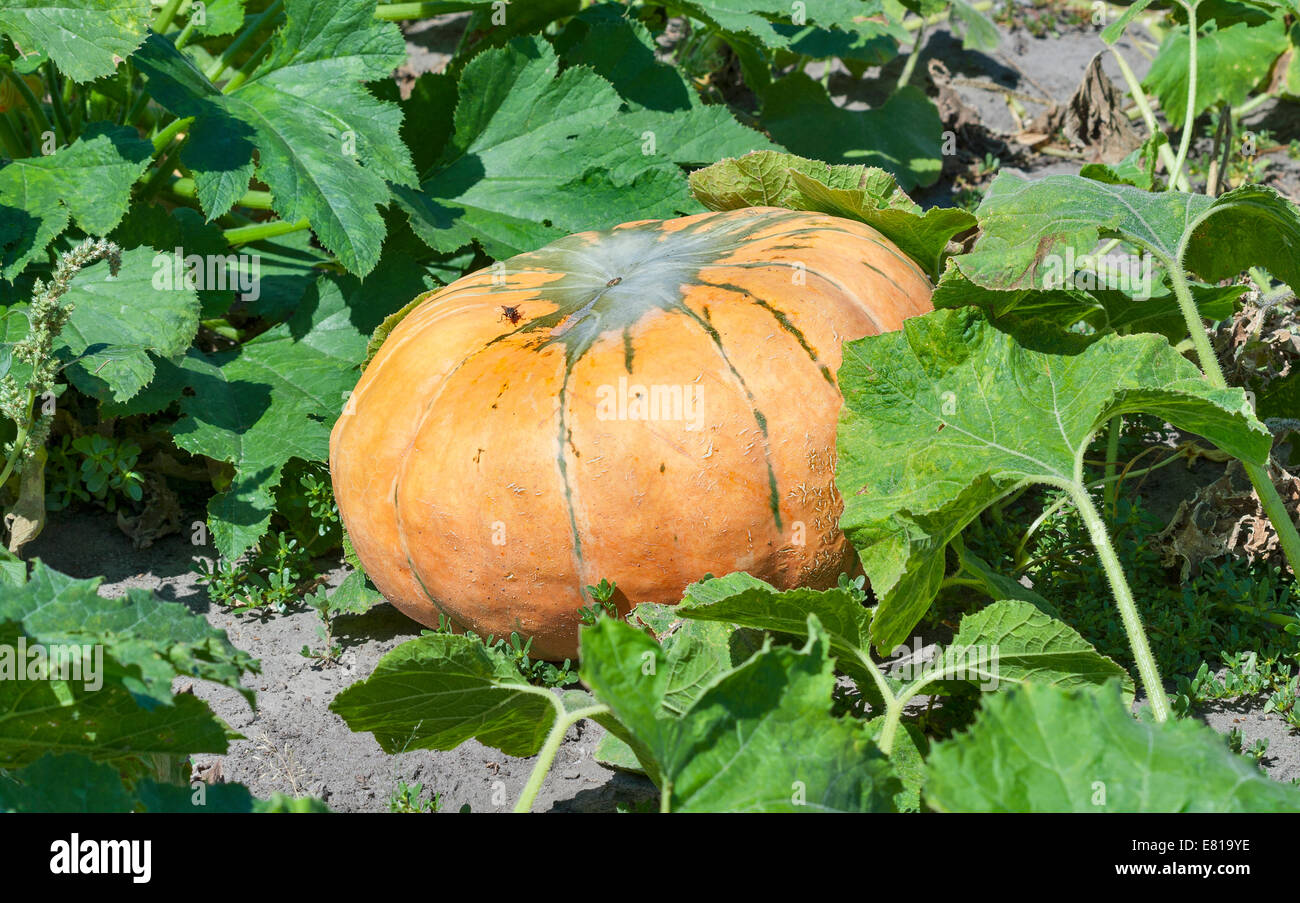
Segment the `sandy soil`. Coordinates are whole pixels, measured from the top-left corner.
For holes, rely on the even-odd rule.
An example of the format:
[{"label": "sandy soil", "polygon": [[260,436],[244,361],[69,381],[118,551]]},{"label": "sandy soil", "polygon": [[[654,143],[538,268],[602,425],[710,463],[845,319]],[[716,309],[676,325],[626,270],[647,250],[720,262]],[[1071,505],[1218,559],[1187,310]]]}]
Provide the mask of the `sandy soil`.
[{"label": "sandy soil", "polygon": [[[380,656],[419,634],[420,627],[386,604],[360,616],[339,618],[337,632],[345,650],[338,665],[322,665],[299,654],[304,645],[320,649],[315,612],[299,611],[264,619],[237,615],[211,604],[191,569],[192,561],[206,552],[179,535],[167,536],[148,549],[136,550],[108,517],[59,513],[27,551],[51,566],[77,577],[107,576],[100,593],[115,597],[136,586],[185,605],[228,633],[231,642],[260,660],[263,672],[245,676],[244,685],[256,691],[257,709],[252,711],[236,691],[196,681],[192,690],[247,739],[233,742],[226,757],[194,756],[197,771],[207,772],[218,758],[222,779],[247,784],[258,797],[277,791],[318,796],[338,811],[388,811],[388,797],[399,781],[422,782],[426,793],[440,793],[442,811],[456,811],[468,803],[473,811],[510,811],[531,770],[531,761],[512,758],[472,741],[450,752],[416,751],[389,757],[369,734],[353,733],[327,706],[340,691],[371,673]],[[618,801],[634,802],[655,797],[654,786],[641,777],[610,772],[590,756],[604,729],[586,721],[573,728],[536,803],[536,811],[611,811]],[[340,567],[330,572],[332,584],[341,580],[347,571]],[[178,691],[192,681],[177,681]]]}]

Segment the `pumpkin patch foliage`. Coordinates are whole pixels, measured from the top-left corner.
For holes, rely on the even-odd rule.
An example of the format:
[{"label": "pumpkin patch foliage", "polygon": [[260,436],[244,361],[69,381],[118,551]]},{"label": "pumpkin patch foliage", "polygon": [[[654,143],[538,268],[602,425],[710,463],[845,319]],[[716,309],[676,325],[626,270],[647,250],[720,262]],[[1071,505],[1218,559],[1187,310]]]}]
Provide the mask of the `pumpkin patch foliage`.
[{"label": "pumpkin patch foliage", "polygon": [[[278,784],[193,771],[194,758],[247,754],[261,663],[237,644],[273,619],[307,616],[320,642],[287,650],[312,683],[322,726],[396,764],[412,752],[487,749],[532,762],[493,806],[525,813],[544,807],[561,764],[578,759],[625,775],[658,812],[1300,812],[1300,786],[1270,777],[1263,749],[1201,723],[1207,703],[1244,698],[1300,737],[1300,210],[1285,179],[1264,177],[1253,114],[1300,98],[1300,7],[1270,0],[1139,0],[1122,9],[956,0],[575,0],[400,3],[383,0],[0,0],[0,812],[322,812],[331,789],[302,784],[287,752],[259,745]],[[1016,130],[997,138],[936,49],[1013,71],[999,47],[1005,28],[1064,28],[1068,17],[1099,52],[1077,94],[1031,116],[1026,92],[974,79],[1008,109]],[[74,517],[100,518],[132,545],[124,563],[50,567],[45,544]],[[183,598],[134,558],[157,541],[183,545],[202,594]],[[395,812],[438,809],[440,774],[419,774],[389,801]],[[144,582],[112,599],[96,574]],[[1128,63],[1135,47],[1152,58],[1141,79]],[[361,639],[385,644],[357,670]],[[236,699],[242,718],[195,687]]]}]

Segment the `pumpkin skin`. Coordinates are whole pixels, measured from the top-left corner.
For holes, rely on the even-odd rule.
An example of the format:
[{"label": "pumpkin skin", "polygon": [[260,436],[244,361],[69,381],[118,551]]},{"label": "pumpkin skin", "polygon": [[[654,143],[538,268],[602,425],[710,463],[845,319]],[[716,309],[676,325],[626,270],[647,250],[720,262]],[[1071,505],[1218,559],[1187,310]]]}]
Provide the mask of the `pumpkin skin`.
[{"label": "pumpkin skin", "polygon": [[782,588],[832,586],[853,564],[853,553],[837,525],[843,506],[834,484],[837,415],[842,401],[835,380],[843,341],[899,328],[904,318],[930,310],[930,281],[912,261],[869,226],[837,217],[764,207],[624,224],[608,231],[580,233],[474,273],[428,295],[396,326],[366,369],[331,434],[331,474],[340,515],[367,574],[396,607],[423,625],[437,625],[440,614],[479,634],[532,636],[534,657],[556,660],[576,656],[584,586],[606,578],[617,583],[620,612],[642,602],[677,603],[687,584],[740,569]]}]

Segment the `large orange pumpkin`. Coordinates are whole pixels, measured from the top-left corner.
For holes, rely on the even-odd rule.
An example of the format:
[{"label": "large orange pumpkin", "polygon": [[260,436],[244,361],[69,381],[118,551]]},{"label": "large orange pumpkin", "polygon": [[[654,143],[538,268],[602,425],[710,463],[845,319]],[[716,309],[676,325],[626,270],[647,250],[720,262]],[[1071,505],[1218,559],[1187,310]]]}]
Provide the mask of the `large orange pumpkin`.
[{"label": "large orange pumpkin", "polygon": [[779,587],[833,585],[853,555],[837,525],[843,507],[834,485],[837,413],[842,402],[835,381],[843,341],[898,328],[904,318],[929,310],[930,282],[917,266],[875,230],[854,221],[775,208],[750,208],[576,234],[473,274],[429,295],[402,320],[367,367],[331,435],[331,468],[338,507],[359,558],[376,585],[395,606],[422,624],[436,625],[440,613],[480,634],[532,636],[535,656],[554,659],[575,656],[585,586],[607,578],[617,583],[620,608],[644,602],[675,603],[689,582],[742,569]]}]

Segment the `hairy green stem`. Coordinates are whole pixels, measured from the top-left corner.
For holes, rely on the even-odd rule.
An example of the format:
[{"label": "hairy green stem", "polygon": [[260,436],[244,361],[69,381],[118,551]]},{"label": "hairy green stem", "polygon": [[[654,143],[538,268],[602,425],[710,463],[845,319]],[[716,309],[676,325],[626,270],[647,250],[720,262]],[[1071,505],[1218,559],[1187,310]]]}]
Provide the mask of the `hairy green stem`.
[{"label": "hairy green stem", "polygon": [[1276,95],[1267,91],[1253,97],[1237,107],[1233,107],[1231,111],[1232,116],[1238,119],[1249,114],[1269,100],[1274,98]]},{"label": "hairy green stem", "polygon": [[186,117],[177,119],[161,130],[151,139],[154,148],[153,155],[155,159],[163,152],[177,134],[193,123],[195,117]]},{"label": "hairy green stem", "polygon": [[375,11],[375,18],[385,21],[400,21],[426,18],[447,13],[468,11],[481,8],[481,4],[462,2],[407,2],[387,4],[380,2]]},{"label": "hairy green stem", "polygon": [[153,25],[153,31],[159,34],[165,34],[171,26],[173,20],[183,1],[184,0],[168,0],[159,13]]},{"label": "hairy green stem", "polygon": [[1162,722],[1169,718],[1169,704],[1154,656],[1151,651],[1131,590],[1104,522],[1087,489],[1080,482],[1071,482],[1064,485],[1081,515],[1109,582],[1126,631],[1137,667],[1155,719]]},{"label": "hairy green stem", "polygon": [[45,67],[46,73],[46,84],[51,100],[51,106],[54,116],[56,135],[60,143],[66,144],[71,142],[74,136],[71,125],[65,108],[57,74],[53,62],[47,62]]},{"label": "hairy green stem", "polygon": [[[261,210],[272,210],[272,196],[269,191],[249,190],[235,202],[235,206],[241,206],[247,208]],[[197,187],[193,178],[181,178],[171,184],[170,189],[171,193],[179,197],[187,199],[197,199]]]},{"label": "hairy green stem", "polygon": [[[553,763],[555,757],[569,728],[578,721],[610,712],[607,706],[600,704],[568,712],[558,713],[539,753],[534,767],[514,809],[515,813],[525,813],[531,811],[533,803]],[[559,708],[560,704],[557,699],[554,703]]]},{"label": "hairy green stem", "polygon": [[230,245],[245,244],[271,238],[290,233],[310,229],[310,223],[305,217],[295,222],[291,223],[279,220],[249,226],[239,227],[223,230],[223,235]]},{"label": "hairy green stem", "polygon": [[226,49],[220,58],[204,73],[208,80],[214,83],[222,75],[245,44],[253,38],[266,22],[275,16],[279,15],[283,7],[283,0],[275,0],[262,13],[251,19]]},{"label": "hairy green stem", "polygon": [[917,30],[916,38],[897,82],[897,88],[901,89],[909,83],[920,56],[925,34],[925,25],[923,21],[921,26]]},{"label": "hairy green stem", "polygon": [[14,127],[10,118],[11,114],[7,112],[0,115],[0,141],[11,159],[19,159],[27,156],[27,149],[23,142],[20,134]]},{"label": "hairy green stem", "polygon": [[[1148,101],[1143,87],[1117,45],[1111,45],[1109,49],[1121,71],[1130,95],[1133,99],[1147,127],[1149,135],[1153,137],[1161,131],[1152,109]],[[1173,154],[1167,144],[1162,144],[1156,153],[1168,172],[1173,173],[1175,161]],[[1187,190],[1190,186],[1185,176],[1179,174],[1176,179],[1171,175],[1169,184],[1178,186],[1180,190]]]},{"label": "hairy green stem", "polygon": [[1114,479],[1118,460],[1120,438],[1123,428],[1123,415],[1116,415],[1110,419],[1108,426],[1106,457],[1104,465],[1104,475],[1105,479],[1103,494],[1104,508],[1114,516],[1118,495],[1119,483]]},{"label": "hairy green stem", "polygon": [[220,89],[222,94],[229,94],[235,91],[247,80],[249,76],[258,66],[262,58],[272,46],[274,35],[269,35],[249,56],[234,75]]},{"label": "hairy green stem", "polygon": [[[1188,229],[1179,251],[1177,263],[1168,267],[1171,283],[1190,333],[1190,337],[1202,369],[1212,384],[1219,389],[1229,387],[1213,349],[1190,291],[1190,286],[1183,271],[1181,261],[1186,249],[1187,237],[1193,233],[1199,222],[1194,222]],[[1267,472],[1266,467],[1243,461],[1243,467],[1254,488],[1264,510],[1277,533],[1280,545],[1293,573],[1300,577],[1300,532]]]},{"label": "hairy green stem", "polygon": [[33,145],[39,147],[40,137],[43,133],[54,131],[37,98],[25,79],[12,69],[6,69],[3,74],[16,88],[26,107],[26,112],[32,117],[37,132],[33,137]]},{"label": "hairy green stem", "polygon": [[1188,58],[1188,93],[1184,124],[1178,151],[1170,178],[1169,188],[1172,190],[1186,160],[1195,126],[1195,112],[1198,70],[1197,63],[1197,34],[1198,26],[1196,12],[1197,0],[1181,3],[1187,11],[1189,43]]},{"label": "hairy green stem", "polygon": [[178,50],[184,47],[190,40],[196,28],[192,17],[182,29],[174,43]]}]

